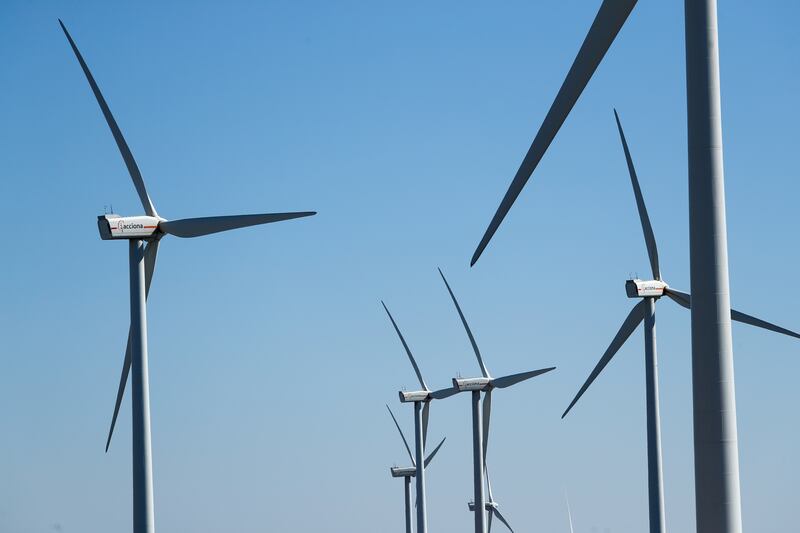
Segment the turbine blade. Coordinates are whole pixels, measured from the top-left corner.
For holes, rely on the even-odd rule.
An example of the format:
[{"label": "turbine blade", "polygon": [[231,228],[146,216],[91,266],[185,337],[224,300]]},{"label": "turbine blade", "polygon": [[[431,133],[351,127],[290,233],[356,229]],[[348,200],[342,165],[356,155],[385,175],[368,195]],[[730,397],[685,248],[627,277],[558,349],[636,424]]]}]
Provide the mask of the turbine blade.
[{"label": "turbine blade", "polygon": [[138,195],[147,215],[157,217],[158,215],[147,192],[142,176],[133,156],[95,80],[74,41],[60,18],[59,23],[68,40],[73,51],[78,60],[104,116],[128,170]]},{"label": "turbine blade", "polygon": [[399,338],[412,365],[420,384],[425,391],[429,390],[422,376],[421,372],[409,347],[392,315],[383,301],[381,302]]},{"label": "turbine blade", "polygon": [[667,296],[680,305],[686,309],[690,309],[691,305],[691,297],[689,294],[676,290],[672,288],[668,288],[664,291]]},{"label": "turbine blade", "polygon": [[660,273],[656,241],[641,190],[630,152],[616,108],[614,114],[623,148],[630,177],[636,201],[637,207],[644,236],[652,272],[655,279],[660,280]]},{"label": "turbine blade", "polygon": [[424,461],[424,467],[427,468],[427,467],[441,447],[447,438],[445,436],[436,447],[428,456]]},{"label": "turbine blade", "polygon": [[450,286],[440,268],[438,270],[446,286],[468,336],[479,363],[483,377],[490,377],[487,369],[484,363],[479,349],[469,326],[458,302]]},{"label": "turbine blade", "polygon": [[255,214],[192,218],[160,222],[159,227],[163,232],[183,238],[190,238],[257,225],[282,221],[315,215],[317,212],[292,212],[288,213]]},{"label": "turbine blade", "polygon": [[488,446],[488,442],[491,411],[491,389],[488,389],[484,394],[484,398],[482,406],[483,412],[483,425],[482,429],[483,437],[483,454],[484,464],[485,464]]},{"label": "turbine blade", "polygon": [[387,409],[389,412],[399,432],[404,444],[410,458],[413,466],[416,466],[413,455],[406,439],[391,409],[386,405]]},{"label": "turbine blade", "polygon": [[623,323],[618,332],[590,375],[566,410],[562,415],[562,420],[576,403],[613,357],[620,348],[642,321],[645,314],[645,300],[643,299],[635,305]]},{"label": "turbine blade", "polygon": [[159,245],[159,240],[153,240],[146,245],[144,253],[145,275],[145,294],[146,298],[149,293],[151,283],[154,272],[155,266]]},{"label": "turbine blade", "polygon": [[[735,321],[747,324],[764,329],[796,338],[800,338],[800,334],[791,330],[779,326],[731,308],[731,319]],[[670,288],[666,290],[666,294],[675,301],[687,309],[691,309],[691,297],[689,294],[680,292]]]},{"label": "turbine blade", "polygon": [[574,533],[573,523],[571,515],[571,511],[568,496],[565,491],[565,496],[567,507],[570,530],[570,533]]},{"label": "turbine blade", "polygon": [[752,316],[732,309],[731,312],[731,316],[732,320],[748,324],[757,327],[796,338],[800,338],[800,334]]},{"label": "turbine blade", "polygon": [[427,440],[427,435],[429,419],[430,401],[425,401],[423,406],[422,415],[423,449],[425,448]]},{"label": "turbine blade", "polygon": [[[127,380],[131,365],[131,333],[129,327],[129,333],[120,380],[110,427],[105,448],[106,453],[108,451],[126,386]],[[159,241],[155,240],[148,243],[145,249],[144,255],[145,269],[145,299],[149,294],[150,287],[154,271],[158,248]]]},{"label": "turbine blade", "polygon": [[542,369],[505,376],[491,380],[491,385],[496,388],[505,388],[526,380],[551,371],[557,367],[550,367]]},{"label": "turbine blade", "polygon": [[487,467],[485,462],[484,465],[485,473],[487,484],[488,494],[490,503],[494,503],[493,493],[492,491],[490,479],[488,469],[488,465]]},{"label": "turbine blade", "polygon": [[513,533],[513,530],[508,522],[497,508],[492,509],[499,520]]},{"label": "turbine blade", "polygon": [[119,411],[123,397],[131,365],[131,336],[129,331],[122,371],[120,380],[110,427],[105,448],[105,452],[107,453],[114,430]]},{"label": "turbine blade", "polygon": [[490,508],[488,512],[488,522],[487,533],[491,533],[492,524],[493,520],[494,508]]},{"label": "turbine blade", "polygon": [[533,142],[479,244],[471,260],[471,266],[477,261],[524,187],[570,112],[632,10],[636,4],[636,0],[604,0],[572,65]]},{"label": "turbine blade", "polygon": [[456,387],[450,387],[438,390],[431,393],[431,397],[438,400],[447,398],[460,392]]}]

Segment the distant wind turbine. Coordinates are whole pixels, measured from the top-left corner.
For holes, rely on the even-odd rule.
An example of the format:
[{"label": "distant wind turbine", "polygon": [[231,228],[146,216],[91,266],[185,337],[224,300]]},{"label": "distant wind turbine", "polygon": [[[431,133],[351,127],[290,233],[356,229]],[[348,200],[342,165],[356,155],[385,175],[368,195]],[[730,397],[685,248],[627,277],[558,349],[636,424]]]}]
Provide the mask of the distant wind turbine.
[{"label": "distant wind turbine", "polygon": [[[393,478],[404,478],[405,524],[405,529],[406,533],[412,533],[411,499],[410,492],[410,479],[416,475],[417,471],[417,464],[405,437],[391,409],[386,405],[387,408],[402,439],[412,464],[412,467],[393,467],[389,470]],[[443,444],[446,439],[445,436],[424,461],[424,467],[427,467]]]},{"label": "distant wind turbine", "polygon": [[[505,517],[501,513],[498,508],[499,504],[494,499],[491,484],[488,473],[488,467],[485,473],[488,492],[488,500],[485,504],[485,508],[488,514],[488,522],[487,533],[491,533],[493,518],[495,516],[513,533],[513,530]],[[469,510],[474,512],[475,508],[475,502],[471,500],[468,504]]]},{"label": "distant wind turbine", "polygon": [[169,234],[183,238],[196,237],[234,229],[314,215],[315,212],[276,213],[195,218],[169,221],[159,216],[147,192],[143,178],[128,146],[97,84],[74,41],[61,20],[58,21],[86,77],[124,160],[146,215],[127,217],[111,214],[96,217],[102,240],[129,240],[130,300],[131,323],[120,382],[106,446],[107,451],[112,437],[129,372],[132,376],[133,533],[153,533],[154,525],[148,361],[147,354],[146,299],[150,288],[160,239]]},{"label": "distant wind turbine", "polygon": [[[431,397],[435,399],[442,399],[461,392],[472,392],[473,448],[474,498],[474,504],[479,511],[475,513],[475,533],[486,533],[484,508],[486,504],[484,492],[484,476],[491,407],[491,396],[494,389],[506,388],[555,369],[551,367],[495,378],[491,377],[485,365],[474,337],[455,296],[440,268],[439,274],[444,282],[465,329],[481,369],[482,376],[475,378],[453,378],[453,387],[432,392]],[[484,398],[481,411],[480,394],[483,390]]]},{"label": "distant wind turbine", "polygon": [[[664,294],[685,308],[690,308],[690,295],[669,287],[661,278],[656,241],[627,142],[616,109],[615,118],[625,156],[646,245],[653,276],[652,280],[631,279],[626,282],[627,297],[641,299],[632,309],[610,345],[561,417],[565,417],[637,327],[644,321],[647,430],[650,533],[660,533],[666,531],[664,510],[658,386],[658,376],[655,321],[655,306],[658,299]],[[732,309],[731,319],[798,338],[800,334]]]}]

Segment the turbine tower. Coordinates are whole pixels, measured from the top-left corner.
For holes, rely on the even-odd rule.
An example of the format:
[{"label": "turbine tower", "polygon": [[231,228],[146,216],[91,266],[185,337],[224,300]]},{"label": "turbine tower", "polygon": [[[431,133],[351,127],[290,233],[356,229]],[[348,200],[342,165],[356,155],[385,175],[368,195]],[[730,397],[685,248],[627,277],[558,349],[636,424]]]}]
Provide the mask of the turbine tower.
[{"label": "turbine tower", "polygon": [[[491,533],[493,518],[495,516],[513,533],[513,530],[508,522],[498,509],[499,505],[494,499],[487,468],[485,472],[488,494],[488,500],[485,504],[485,509],[488,514],[488,522],[487,533]],[[471,500],[468,504],[469,511],[475,512],[475,502]]]},{"label": "turbine tower", "polygon": [[[479,364],[482,376],[475,378],[453,378],[453,387],[432,392],[431,397],[435,399],[442,399],[461,392],[471,392],[472,401],[473,447],[474,505],[480,511],[475,513],[475,533],[486,533],[484,510],[486,506],[484,491],[484,475],[491,407],[491,397],[493,389],[500,389],[509,387],[518,383],[556,369],[552,367],[495,378],[491,377],[485,365],[474,337],[454,294],[440,268],[439,272],[445,284],[467,334]],[[484,391],[484,398],[481,408],[480,393]]]},{"label": "turbine tower", "polygon": [[[644,322],[645,355],[647,440],[650,533],[662,533],[666,531],[663,492],[663,475],[661,449],[656,334],[655,307],[657,299],[665,295],[686,308],[690,307],[690,296],[671,288],[662,280],[656,241],[627,142],[618,114],[615,109],[614,114],[630,177],[652,271],[653,279],[649,280],[632,279],[626,281],[627,297],[641,299],[631,311],[610,345],[562,416],[563,419],[603,370],[640,323]],[[731,309],[731,319],[798,338],[797,333]]]},{"label": "turbine tower", "polygon": [[[732,346],[723,164],[717,11],[717,0],[684,0],[687,108],[690,257],[691,289],[697,299],[692,311],[692,371],[696,518],[697,533],[742,533],[735,394]],[[603,0],[585,39],[534,140],[473,255],[471,264],[475,264],[529,179],[636,4],[637,0]]]},{"label": "turbine tower", "polygon": [[[411,499],[410,492],[410,479],[416,476],[418,471],[417,464],[405,437],[391,409],[386,405],[387,408],[402,439],[412,464],[410,467],[394,467],[390,468],[390,472],[393,478],[404,478],[405,528],[406,533],[412,533]],[[424,461],[424,467],[426,468],[446,440],[446,436],[429,455]],[[417,508],[419,508],[419,502],[417,502]]]},{"label": "turbine tower", "polygon": [[406,341],[393,317],[384,302],[381,302],[401,342],[423,390],[410,392],[400,390],[399,395],[401,403],[412,402],[414,405],[414,412],[416,471],[417,533],[427,533],[427,524],[424,463],[422,459],[426,442],[431,396],[431,392],[423,378],[420,370]]},{"label": "turbine tower", "polygon": [[160,240],[167,234],[185,238],[196,237],[229,230],[313,215],[316,212],[276,213],[195,218],[170,221],[159,216],[147,192],[143,178],[128,146],[96,82],[70,34],[59,18],[59,23],[86,77],[124,160],[146,215],[125,217],[113,214],[98,216],[98,226],[102,240],[129,240],[130,295],[131,322],[121,377],[106,446],[107,452],[112,436],[129,373],[132,381],[132,420],[133,506],[133,533],[154,533],[154,525],[147,337],[146,301],[154,270]]}]

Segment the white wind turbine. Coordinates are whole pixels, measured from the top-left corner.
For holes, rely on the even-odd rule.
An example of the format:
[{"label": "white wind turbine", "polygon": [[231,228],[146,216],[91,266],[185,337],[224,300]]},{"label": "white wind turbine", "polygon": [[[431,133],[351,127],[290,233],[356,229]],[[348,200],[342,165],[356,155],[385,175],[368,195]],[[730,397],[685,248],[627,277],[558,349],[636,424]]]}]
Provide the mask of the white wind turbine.
[{"label": "white wind turbine", "polygon": [[[478,511],[474,513],[475,517],[475,533],[485,533],[485,512],[486,502],[484,489],[485,462],[488,443],[492,390],[506,388],[539,375],[552,371],[555,367],[546,368],[495,378],[491,377],[484,363],[475,339],[455,296],[440,268],[439,272],[445,284],[467,334],[481,369],[482,376],[475,378],[453,378],[453,387],[432,392],[431,397],[435,399],[442,399],[461,392],[471,392],[472,400],[473,446],[473,480],[474,497],[473,504]],[[485,392],[481,410],[480,393]]]},{"label": "white wind turbine", "polygon": [[[616,109],[615,118],[628,169],[646,245],[653,276],[651,280],[632,279],[626,281],[626,290],[628,297],[641,299],[630,312],[606,351],[563,414],[564,418],[639,325],[644,321],[646,394],[649,506],[650,533],[662,533],[666,531],[663,492],[663,479],[660,428],[655,310],[656,300],[665,295],[683,307],[690,309],[690,295],[674,289],[662,280],[656,241],[627,142]],[[797,333],[735,310],[730,310],[730,319],[790,336],[800,338]]]},{"label": "white wind turbine", "polygon": [[[488,493],[488,500],[485,504],[485,510],[487,511],[488,517],[487,533],[491,533],[493,518],[495,516],[513,533],[513,530],[507,520],[499,510],[499,503],[495,501],[493,494],[488,472],[488,466],[485,470],[485,474]],[[471,500],[468,504],[469,511],[475,512],[475,502]]]},{"label": "white wind turbine", "polygon": [[61,20],[58,21],[88,81],[122,156],[146,214],[139,216],[123,217],[113,214],[98,216],[98,226],[102,240],[125,240],[129,241],[130,299],[131,322],[123,366],[110,428],[106,444],[107,452],[114,429],[129,373],[132,379],[132,419],[133,507],[133,533],[154,533],[154,524],[147,340],[146,300],[150,287],[160,240],[168,234],[184,238],[196,237],[234,229],[314,215],[314,212],[273,213],[195,218],[170,221],[159,216],[148,194],[137,164],[97,84],[74,41]]},{"label": "white wind turbine", "polygon": [[[408,467],[394,467],[390,468],[390,472],[393,478],[404,478],[405,527],[406,533],[412,533],[411,499],[410,492],[410,479],[416,476],[418,471],[418,464],[415,460],[407,441],[391,409],[386,405],[387,408],[402,439],[411,461],[412,466]],[[422,465],[427,469],[427,467],[443,444],[447,437],[444,437],[433,451],[427,456]],[[417,501],[416,505],[419,510],[419,501]]]}]

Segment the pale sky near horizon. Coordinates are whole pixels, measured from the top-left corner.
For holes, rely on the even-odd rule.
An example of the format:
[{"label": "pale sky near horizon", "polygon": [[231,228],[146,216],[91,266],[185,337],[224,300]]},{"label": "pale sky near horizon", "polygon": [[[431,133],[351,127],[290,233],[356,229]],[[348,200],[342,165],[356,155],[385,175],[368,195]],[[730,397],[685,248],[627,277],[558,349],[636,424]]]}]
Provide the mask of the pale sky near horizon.
[{"label": "pale sky near horizon", "polygon": [[[441,267],[453,286],[493,375],[553,366],[558,370],[494,395],[488,460],[495,497],[516,531],[568,532],[564,491],[569,493],[576,533],[640,533],[648,526],[642,334],[637,331],[565,420],[559,418],[635,302],[625,297],[624,279],[648,271],[647,255],[611,109],[620,112],[658,242],[663,278],[678,289],[689,289],[683,2],[640,1],[530,182],[476,267],[468,262],[563,79],[601,2],[168,2],[9,2],[0,6],[0,169],[0,204],[8,228],[2,265],[0,411],[0,531],[12,533],[130,531],[130,397],[126,396],[111,449],[103,453],[129,322],[126,246],[99,240],[95,220],[107,204],[126,216],[142,210],[108,128],[56,19],[63,18],[98,81],[144,175],[154,204],[164,218],[316,209],[318,216],[196,239],[164,238],[148,306],[156,526],[158,531],[402,532],[402,482],[389,476],[389,467],[409,462],[384,405],[389,403],[410,436],[411,408],[397,403],[397,389],[415,387],[415,376],[380,304],[383,298],[402,328],[430,385],[443,388],[455,374],[477,375],[479,369],[435,267]],[[732,306],[796,330],[800,328],[793,284],[800,256],[796,242],[800,73],[797,2],[719,2],[725,166]],[[742,325],[733,326],[744,528],[759,533],[785,533],[796,527],[800,342]],[[657,308],[667,528],[676,532],[694,532],[689,314],[666,299]],[[430,532],[469,531],[472,482],[469,400],[458,396],[432,405],[431,439],[448,438],[427,473]]]}]

